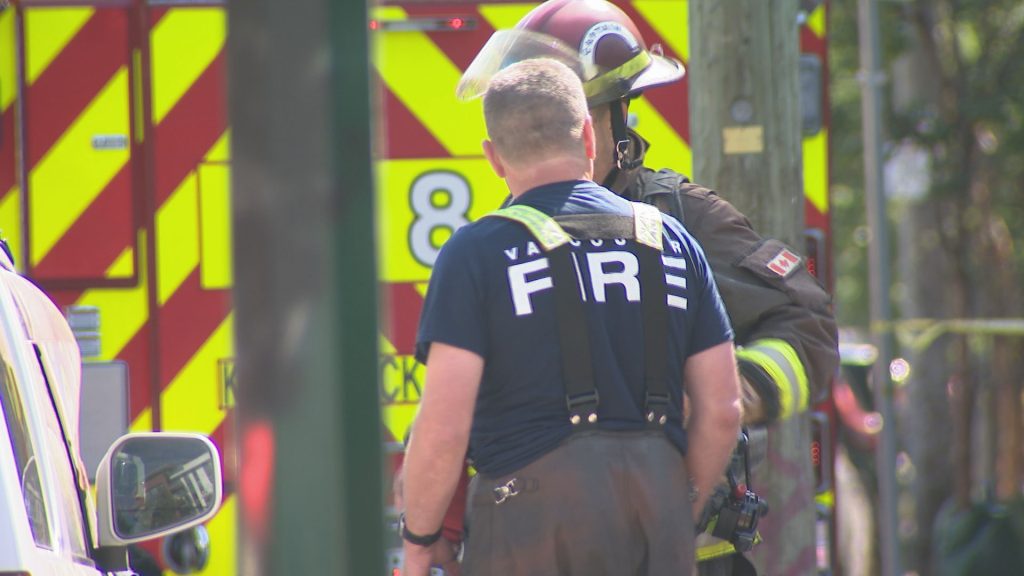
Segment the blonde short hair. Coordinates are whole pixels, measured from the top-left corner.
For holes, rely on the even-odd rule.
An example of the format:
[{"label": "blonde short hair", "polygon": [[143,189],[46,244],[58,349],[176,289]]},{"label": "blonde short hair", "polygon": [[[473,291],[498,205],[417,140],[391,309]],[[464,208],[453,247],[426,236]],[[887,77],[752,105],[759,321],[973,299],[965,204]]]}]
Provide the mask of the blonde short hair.
[{"label": "blonde short hair", "polygon": [[584,154],[582,131],[588,112],[586,99],[580,79],[568,66],[551,59],[538,58],[515,63],[497,73],[490,81],[483,100],[485,121],[489,137],[498,153],[508,162],[516,164],[567,154]]}]

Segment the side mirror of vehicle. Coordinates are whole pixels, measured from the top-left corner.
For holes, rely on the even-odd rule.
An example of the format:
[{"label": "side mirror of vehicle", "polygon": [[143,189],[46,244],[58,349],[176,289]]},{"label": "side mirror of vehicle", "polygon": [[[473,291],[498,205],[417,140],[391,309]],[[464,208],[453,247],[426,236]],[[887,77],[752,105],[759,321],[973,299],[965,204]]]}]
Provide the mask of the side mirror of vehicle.
[{"label": "side mirror of vehicle", "polygon": [[211,518],[218,511],[222,498],[222,473],[217,448],[207,437],[198,434],[176,433],[133,433],[121,437],[109,449],[99,465],[96,476],[98,505],[97,516],[99,547],[120,546],[164,536],[193,527]]}]

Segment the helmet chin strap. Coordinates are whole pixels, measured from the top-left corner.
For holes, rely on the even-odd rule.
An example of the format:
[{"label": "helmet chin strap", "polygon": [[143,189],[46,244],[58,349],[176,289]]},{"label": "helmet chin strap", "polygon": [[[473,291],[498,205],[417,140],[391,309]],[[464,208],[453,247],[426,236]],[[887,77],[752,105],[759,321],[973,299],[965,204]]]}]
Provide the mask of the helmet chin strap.
[{"label": "helmet chin strap", "polygon": [[613,144],[614,164],[601,184],[610,189],[622,170],[632,170],[641,164],[642,160],[629,158],[629,152],[630,142],[627,130],[627,125],[621,101],[616,99],[609,104]]}]

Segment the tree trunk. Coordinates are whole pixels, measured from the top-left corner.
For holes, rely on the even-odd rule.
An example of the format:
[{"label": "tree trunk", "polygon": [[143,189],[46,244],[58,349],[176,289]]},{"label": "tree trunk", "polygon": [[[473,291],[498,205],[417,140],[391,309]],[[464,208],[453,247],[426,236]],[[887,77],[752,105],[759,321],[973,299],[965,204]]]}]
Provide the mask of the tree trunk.
[{"label": "tree trunk", "polygon": [[[913,369],[906,387],[906,402],[900,406],[901,437],[916,470],[912,483],[914,506],[914,521],[906,567],[927,575],[931,556],[931,530],[937,513],[951,491],[952,466],[950,452],[953,436],[951,426],[936,426],[937,422],[950,422],[949,386],[951,385],[946,357],[952,338],[944,336],[924,351],[907,350],[907,357]],[[934,318],[936,313],[944,309],[949,294],[934,288],[943,285],[950,272],[947,257],[939,248],[935,230],[940,213],[934,203],[926,201],[907,206],[904,226],[900,227],[900,269],[905,275],[897,280],[906,283],[907,288],[901,307],[908,318]]]}]

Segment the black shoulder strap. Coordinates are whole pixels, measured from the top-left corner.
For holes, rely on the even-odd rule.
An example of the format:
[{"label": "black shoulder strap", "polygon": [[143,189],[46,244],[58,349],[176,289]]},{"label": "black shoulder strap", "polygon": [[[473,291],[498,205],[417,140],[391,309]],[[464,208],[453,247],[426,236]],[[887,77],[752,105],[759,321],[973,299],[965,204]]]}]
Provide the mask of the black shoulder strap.
[{"label": "black shoulder strap", "polygon": [[680,194],[691,187],[695,187],[686,176],[669,169],[662,169],[656,172],[643,172],[637,179],[636,199],[655,206],[665,213],[671,215],[685,225],[685,212]]},{"label": "black shoulder strap", "polygon": [[667,423],[667,413],[670,400],[668,385],[668,320],[666,280],[661,250],[642,245],[638,252],[643,329],[645,388],[645,415],[649,427],[658,428]]}]

